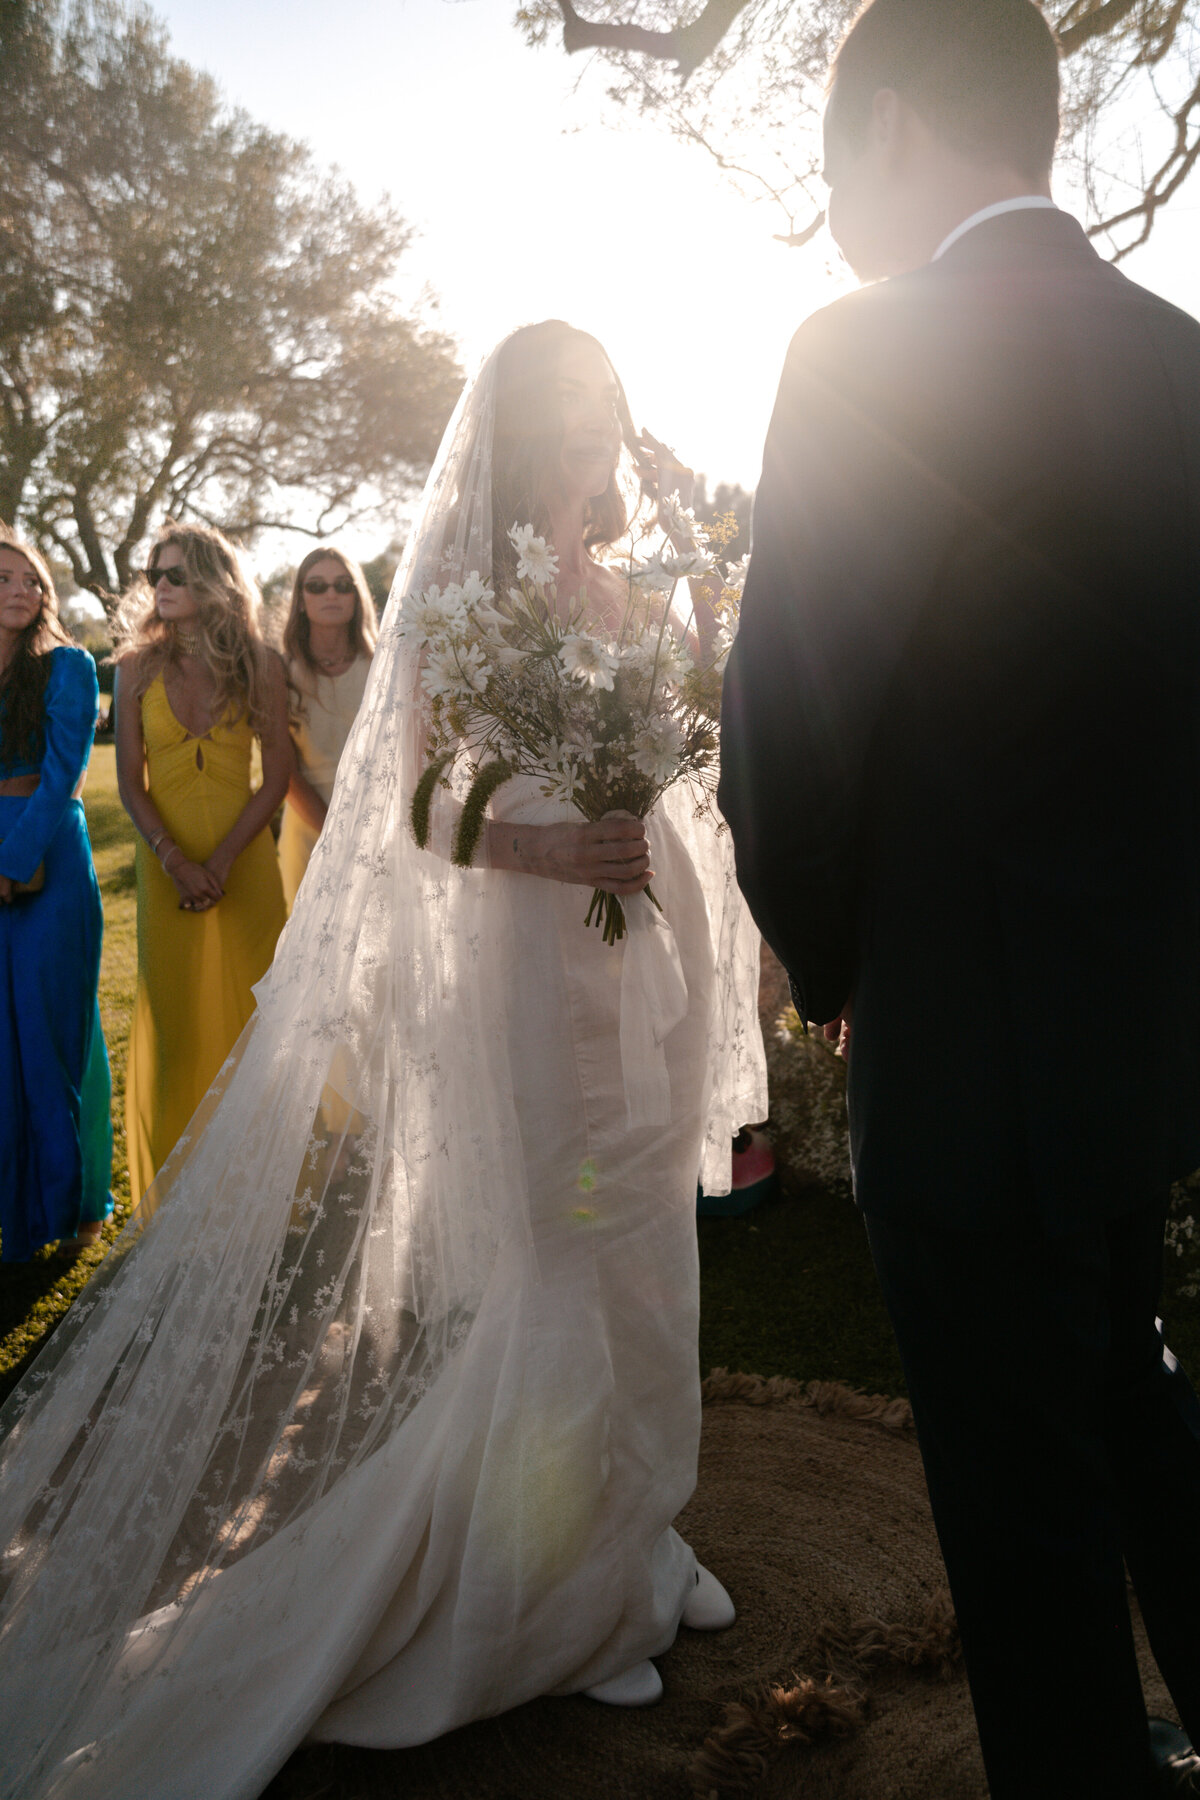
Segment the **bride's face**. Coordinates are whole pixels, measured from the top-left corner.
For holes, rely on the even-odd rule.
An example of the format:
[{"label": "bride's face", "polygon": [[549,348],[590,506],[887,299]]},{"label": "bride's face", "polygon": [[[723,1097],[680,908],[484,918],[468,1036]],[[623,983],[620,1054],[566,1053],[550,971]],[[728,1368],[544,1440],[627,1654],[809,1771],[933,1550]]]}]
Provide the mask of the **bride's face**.
[{"label": "bride's face", "polygon": [[562,426],[560,474],[567,496],[592,500],[605,492],[616,466],[621,446],[621,432],[618,409],[619,387],[613,368],[595,345],[581,342],[568,347],[561,356],[556,375],[556,394]]}]

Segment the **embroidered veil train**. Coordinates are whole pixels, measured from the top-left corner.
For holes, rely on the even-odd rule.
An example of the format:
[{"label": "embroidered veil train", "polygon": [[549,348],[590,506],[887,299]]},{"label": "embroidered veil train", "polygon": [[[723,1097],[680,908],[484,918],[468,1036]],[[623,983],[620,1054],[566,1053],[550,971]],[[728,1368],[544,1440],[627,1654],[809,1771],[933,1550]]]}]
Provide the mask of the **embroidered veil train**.
[{"label": "embroidered veil train", "polygon": [[[656,884],[688,987],[684,1017],[643,1049],[670,1101],[657,1123],[629,1129],[620,1026],[623,950],[582,927],[581,889],[487,869],[464,871],[414,845],[406,820],[422,747],[416,671],[391,605],[317,849],[250,1025],[118,1243],[4,1410],[0,1456],[0,1795],[14,1797],[252,1800],[305,1734],[382,1746],[415,1743],[543,1692],[575,1692],[665,1648],[674,1636],[695,1560],[669,1525],[693,1483],[698,1432],[694,1180],[720,1192],[734,1129],[766,1110],[756,1010],[757,938],[735,888],[729,840],[678,791],[651,821]],[[490,566],[494,352],[449,425],[393,594]],[[564,817],[527,782],[499,795],[508,817]]]}]

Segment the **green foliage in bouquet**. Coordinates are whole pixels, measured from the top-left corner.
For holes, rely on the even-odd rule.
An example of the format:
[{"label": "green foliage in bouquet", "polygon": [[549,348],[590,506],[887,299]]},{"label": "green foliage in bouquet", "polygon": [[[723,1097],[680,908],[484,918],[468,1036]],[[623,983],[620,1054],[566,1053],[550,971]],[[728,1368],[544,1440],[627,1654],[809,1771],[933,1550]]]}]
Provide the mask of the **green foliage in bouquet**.
[{"label": "green foliage in bouquet", "polygon": [[410,808],[410,822],[415,840],[420,848],[427,848],[429,844],[431,808],[435,788],[444,777],[456,754],[453,748],[437,756],[428,764],[421,777],[414,792]]},{"label": "green foliage in bouquet", "polygon": [[485,822],[487,806],[496,790],[513,776],[515,769],[501,758],[479,767],[462,808],[452,850],[452,862],[461,867],[471,866]]}]

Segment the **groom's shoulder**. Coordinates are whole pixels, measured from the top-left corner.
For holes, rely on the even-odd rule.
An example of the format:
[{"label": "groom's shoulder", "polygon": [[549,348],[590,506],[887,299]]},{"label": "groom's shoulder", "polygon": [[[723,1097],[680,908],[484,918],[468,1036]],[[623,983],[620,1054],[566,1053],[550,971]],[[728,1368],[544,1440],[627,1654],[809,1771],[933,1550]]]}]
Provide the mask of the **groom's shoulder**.
[{"label": "groom's shoulder", "polygon": [[784,366],[783,383],[816,381],[855,388],[886,383],[926,360],[926,353],[935,351],[938,334],[936,297],[922,270],[854,290],[808,316],[793,335]]},{"label": "groom's shoulder", "polygon": [[1182,338],[1191,340],[1200,348],[1200,320],[1194,314],[1133,280],[1122,270],[1105,261],[1102,266],[1111,279],[1114,297],[1119,296],[1123,302],[1139,309],[1153,324]]},{"label": "groom's shoulder", "polygon": [[898,316],[892,291],[896,283],[888,281],[857,289],[816,310],[805,318],[791,338],[787,361],[800,363],[827,358],[854,344],[872,340],[880,331],[890,329]]}]

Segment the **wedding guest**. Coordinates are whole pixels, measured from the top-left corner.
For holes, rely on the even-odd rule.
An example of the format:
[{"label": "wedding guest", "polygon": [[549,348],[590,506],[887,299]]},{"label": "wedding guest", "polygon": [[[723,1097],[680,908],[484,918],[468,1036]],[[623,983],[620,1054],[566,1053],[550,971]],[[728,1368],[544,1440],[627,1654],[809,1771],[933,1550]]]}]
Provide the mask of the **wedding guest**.
[{"label": "wedding guest", "polygon": [[[100,1347],[76,1337],[43,1387],[19,1388],[0,1469],[12,1529],[0,1730],[21,1800],[38,1800],[69,1779],[75,1800],[121,1793],[254,1795],[305,1736],[379,1746],[411,1745],[544,1693],[641,1706],[662,1692],[654,1662],[684,1626],[728,1625],[734,1605],[671,1524],[696,1481],[699,1421],[695,1183],[728,1184],[732,1130],[765,1110],[756,935],[736,891],[727,834],[682,782],[648,812],[589,822],[534,775],[517,775],[495,794],[475,867],[459,867],[444,851],[478,745],[464,744],[424,850],[410,821],[432,728],[425,650],[400,625],[510,569],[513,525],[542,527],[559,609],[586,604],[603,671],[629,598],[619,559],[636,448],[648,481],[685,499],[689,472],[631,425],[618,379],[597,341],[552,320],[506,339],[461,400],[430,478],[318,844],[252,1025],[107,1289]],[[625,897],[627,936],[610,944],[584,920],[594,888]],[[324,1097],[335,1082],[358,1122],[340,1137],[324,1128]],[[79,1518],[104,1530],[102,1559]]]},{"label": "wedding guest", "polygon": [[[285,916],[279,870],[269,824],[287,789],[292,761],[283,662],[260,637],[258,593],[233,545],[213,528],[168,522],[121,608],[115,694],[117,767],[121,798],[137,829],[138,976],[127,1071],[126,1120],[131,1192],[135,1203],[150,1186],[254,1010],[252,987],[268,969]],[[261,750],[262,786],[251,791],[251,749],[257,738]]]},{"label": "wedding guest", "polygon": [[[1114,270],[1050,196],[1060,85],[1056,44],[1032,0],[872,0],[838,50],[824,125],[830,230],[866,287],[807,319],[792,343],[767,440],[742,617],[726,679],[721,804],[733,830],[741,884],[807,1018],[849,1041],[849,1105],[857,1195],[900,1346],[957,1613],[992,1800],[1114,1800],[1199,1790],[1200,1603],[1200,1408],[1157,1323],[1168,1184],[1200,1163],[1200,325]],[[1185,1733],[1148,1729],[1127,1599],[1126,1569]],[[1145,1026],[1136,1056],[1113,1055],[1113,1006]]]},{"label": "wedding guest", "polygon": [[290,722],[296,761],[289,785],[278,846],[285,899],[289,912],[324,821],[341,753],[362,700],[377,635],[375,608],[360,565],[335,548],[326,545],[309,552],[297,569],[282,641],[291,697]]},{"label": "wedding guest", "polygon": [[37,550],[0,526],[0,1171],[0,1254],[5,1262],[25,1261],[44,1244],[56,1242],[75,1252],[97,1241],[113,1203],[109,1188],[112,1154],[109,1068],[97,999],[103,920],[81,795],[97,714],[97,677],[92,657],[72,643],[61,625],[51,573]]}]

